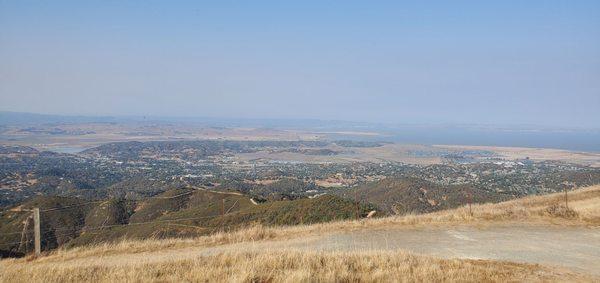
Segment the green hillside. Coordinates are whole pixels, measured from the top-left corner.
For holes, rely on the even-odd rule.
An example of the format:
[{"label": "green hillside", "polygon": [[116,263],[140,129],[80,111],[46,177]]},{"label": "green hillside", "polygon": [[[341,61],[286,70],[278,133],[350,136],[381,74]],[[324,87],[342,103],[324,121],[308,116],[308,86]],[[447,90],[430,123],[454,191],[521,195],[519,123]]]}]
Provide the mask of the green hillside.
[{"label": "green hillside", "polygon": [[[291,201],[281,201],[269,202],[229,215],[223,219],[223,225],[228,226],[251,222],[261,223],[267,225],[292,225],[325,222],[336,220],[356,218],[357,205],[352,201],[333,195],[324,195],[310,199],[299,199]],[[369,211],[374,210],[374,206],[360,204],[359,209],[360,217],[365,217]]]},{"label": "green hillside", "polygon": [[[257,223],[265,225],[292,225],[313,223],[356,218],[357,205],[353,202],[334,195],[324,195],[314,198],[306,198],[258,203],[246,195],[233,192],[219,192],[189,188],[180,188],[171,190],[147,199],[137,201],[118,199],[111,199],[91,202],[75,198],[57,197],[36,197],[11,210],[39,207],[41,212],[42,249],[48,250],[63,246],[71,247],[103,242],[108,242],[126,238],[131,239],[181,237],[189,237],[208,234],[225,229],[231,230]],[[4,256],[26,253],[32,251],[33,223],[30,218],[31,212],[7,210],[0,215],[0,250]],[[364,217],[374,206],[360,204],[358,208],[360,216]]]},{"label": "green hillside", "polygon": [[84,223],[86,228],[94,229],[108,225],[114,225],[127,224],[134,211],[135,206],[135,202],[121,199],[110,199],[92,207],[86,215]]}]

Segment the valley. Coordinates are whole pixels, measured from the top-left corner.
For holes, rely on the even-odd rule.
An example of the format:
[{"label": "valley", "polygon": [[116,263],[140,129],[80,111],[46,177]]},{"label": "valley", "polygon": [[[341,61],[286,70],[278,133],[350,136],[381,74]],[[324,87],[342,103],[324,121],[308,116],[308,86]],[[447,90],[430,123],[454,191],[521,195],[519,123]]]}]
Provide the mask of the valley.
[{"label": "valley", "polygon": [[[445,161],[437,164],[414,164],[392,161],[340,161],[334,158],[345,153],[396,145],[378,142],[344,141],[274,141],[199,140],[195,141],[161,141],[108,143],[73,154],[44,151],[25,146],[0,146],[0,205],[4,206],[0,219],[0,250],[6,255],[24,255],[32,250],[33,231],[30,210],[37,206],[42,212],[43,250],[130,239],[167,238],[186,238],[239,229],[256,224],[272,226],[298,225],[343,220],[436,212],[476,203],[495,203],[526,196],[559,192],[600,183],[600,169],[593,166],[564,162],[526,159],[506,159],[491,151],[477,150],[427,151],[435,147],[420,146],[411,154],[428,158],[435,156]],[[265,152],[277,154],[288,153],[331,160],[324,162],[312,160],[294,161],[259,158],[243,160],[239,156]]]}]

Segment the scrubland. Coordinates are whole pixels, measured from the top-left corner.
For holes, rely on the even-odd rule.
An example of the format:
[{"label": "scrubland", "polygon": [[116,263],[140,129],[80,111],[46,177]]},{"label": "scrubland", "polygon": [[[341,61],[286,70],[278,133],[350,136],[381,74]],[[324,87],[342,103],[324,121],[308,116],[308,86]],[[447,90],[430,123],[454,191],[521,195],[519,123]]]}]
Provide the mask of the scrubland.
[{"label": "scrubland", "polygon": [[[183,259],[168,255],[171,250],[185,251],[186,247],[207,247],[233,243],[292,238],[358,229],[365,230],[387,227],[410,227],[437,225],[491,225],[510,222],[535,225],[600,226],[600,185],[569,192],[567,205],[563,193],[530,197],[501,203],[466,206],[455,209],[420,215],[410,215],[285,227],[268,227],[255,225],[236,231],[223,231],[210,236],[187,239],[124,241],[116,243],[57,250],[36,259],[31,256],[20,259],[0,260],[0,282],[66,282],[89,281],[107,282],[188,281],[277,282],[321,281],[325,282],[438,281],[593,281],[600,279],[569,271],[537,265],[485,260],[442,259],[413,255],[399,251],[382,252],[364,251],[351,252],[253,251],[240,251],[203,255]],[[161,256],[146,260],[127,260],[130,255],[151,255],[159,252]],[[119,261],[106,261],[102,257],[119,255]]]}]

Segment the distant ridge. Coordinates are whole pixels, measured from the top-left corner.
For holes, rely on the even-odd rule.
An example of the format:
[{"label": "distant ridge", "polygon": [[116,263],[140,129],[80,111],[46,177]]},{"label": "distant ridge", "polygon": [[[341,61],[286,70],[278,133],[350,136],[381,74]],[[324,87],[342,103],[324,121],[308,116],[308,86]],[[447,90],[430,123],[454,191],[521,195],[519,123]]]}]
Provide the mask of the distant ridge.
[{"label": "distant ridge", "polygon": [[116,122],[120,119],[114,117],[106,116],[72,116],[64,115],[42,114],[20,112],[0,111],[0,125],[28,125],[41,124],[64,123],[105,123]]}]

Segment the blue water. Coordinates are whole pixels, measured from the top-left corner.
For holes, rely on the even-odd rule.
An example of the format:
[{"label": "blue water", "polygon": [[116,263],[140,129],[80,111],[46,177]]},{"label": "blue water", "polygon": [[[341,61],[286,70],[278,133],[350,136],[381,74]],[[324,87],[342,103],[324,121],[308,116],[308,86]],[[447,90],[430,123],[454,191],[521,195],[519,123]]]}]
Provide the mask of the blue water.
[{"label": "blue water", "polygon": [[[479,145],[492,146],[525,147],[564,149],[576,151],[596,152],[600,152],[600,130],[568,130],[563,131],[549,130],[511,130],[476,128],[471,128],[452,126],[404,126],[391,129],[386,129],[378,132],[384,132],[387,136],[367,137],[361,137],[362,140],[381,141],[387,141],[400,143],[419,144]],[[356,139],[356,136],[348,136],[338,135],[334,138],[351,138]]]}]

